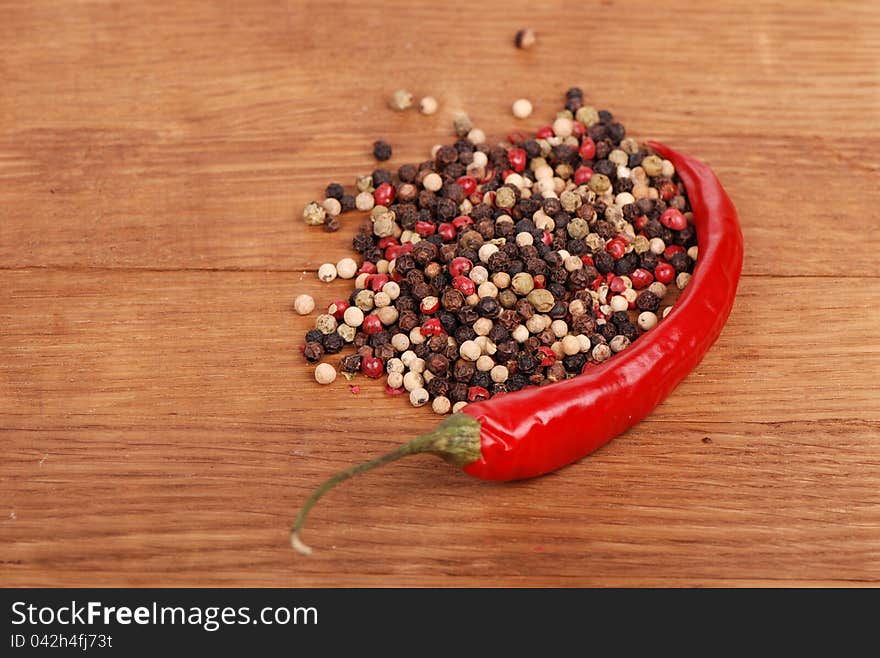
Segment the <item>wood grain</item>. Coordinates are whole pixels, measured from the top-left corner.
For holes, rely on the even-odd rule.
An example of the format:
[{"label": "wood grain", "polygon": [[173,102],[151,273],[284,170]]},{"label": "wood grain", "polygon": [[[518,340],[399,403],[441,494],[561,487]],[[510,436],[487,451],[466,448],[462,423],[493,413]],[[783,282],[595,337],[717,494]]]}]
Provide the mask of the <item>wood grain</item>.
[{"label": "wood grain", "polygon": [[[0,1],[0,289],[0,429],[7,456],[0,465],[0,585],[525,586],[879,585],[880,581],[880,336],[875,285],[880,245],[872,224],[879,201],[880,11],[875,3],[715,3],[697,10],[689,3],[614,2],[468,5],[468,32],[450,18],[464,7],[387,2],[382,10],[343,2],[131,4]],[[738,205],[746,239],[745,275],[729,325],[701,365],[650,418],[590,458],[539,480],[501,486],[477,482],[426,456],[399,463],[334,491],[316,511],[305,536],[319,551],[306,560],[287,549],[285,534],[296,507],[314,484],[336,470],[431,426],[435,419],[363,381],[357,398],[344,382],[319,389],[295,349],[310,320],[290,313],[292,296],[309,291],[321,304],[345,292],[347,283],[318,284],[312,270],[344,255],[361,218],[347,218],[342,232],[329,237],[296,221],[297,211],[332,179],[347,183],[373,168],[369,144],[382,135],[395,146],[394,164],[423,159],[431,145],[448,139],[450,111],[463,108],[492,136],[540,126],[551,117],[565,89],[575,83],[621,118],[635,137],[660,139],[711,162]],[[392,113],[383,102],[396,85],[437,96],[443,108],[435,117]],[[537,28],[540,44],[528,53],[514,50],[511,35],[525,24]],[[512,120],[508,104],[523,95],[536,105],[532,119]]]}]

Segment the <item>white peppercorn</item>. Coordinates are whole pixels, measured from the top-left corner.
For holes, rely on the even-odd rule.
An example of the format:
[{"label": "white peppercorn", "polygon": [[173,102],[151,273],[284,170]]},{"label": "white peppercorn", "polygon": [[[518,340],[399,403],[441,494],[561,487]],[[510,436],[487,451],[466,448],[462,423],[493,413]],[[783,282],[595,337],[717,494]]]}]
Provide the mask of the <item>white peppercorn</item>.
[{"label": "white peppercorn", "polygon": [[512,113],[517,118],[523,119],[528,117],[532,114],[533,108],[532,104],[528,99],[520,98],[515,101],[512,105]]},{"label": "white peppercorn", "polygon": [[473,144],[476,145],[484,144],[486,141],[486,136],[483,130],[476,128],[472,128],[467,134],[466,139]]},{"label": "white peppercorn", "polygon": [[409,339],[407,335],[402,333],[397,333],[392,336],[391,340],[391,344],[397,352],[401,352],[402,353],[408,350],[410,343]]},{"label": "white peppercorn", "polygon": [[395,371],[388,374],[386,382],[389,387],[393,389],[398,389],[403,387],[403,382],[404,376],[400,373]]},{"label": "white peppercorn", "polygon": [[436,99],[432,96],[424,96],[420,101],[419,108],[421,113],[425,115],[432,115],[437,112],[438,108],[438,103]]},{"label": "white peppercorn", "polygon": [[363,211],[369,211],[375,206],[375,200],[373,195],[369,192],[360,192],[355,198],[355,205],[358,210]]},{"label": "white peppercorn", "polygon": [[494,383],[503,383],[508,379],[509,375],[509,371],[507,367],[503,365],[496,365],[490,369],[490,377]]},{"label": "white peppercorn", "polygon": [[346,323],[338,324],[337,333],[343,338],[346,343],[352,343],[357,333],[355,328],[351,326]]},{"label": "white peppercorn", "polygon": [[424,359],[417,357],[412,360],[408,367],[412,371],[420,374],[424,372],[426,368],[426,363]]},{"label": "white peppercorn", "polygon": [[417,356],[414,351],[406,349],[401,355],[400,359],[408,369],[418,357]]},{"label": "white peppercorn", "polygon": [[317,275],[318,279],[326,283],[335,280],[337,276],[337,271],[335,266],[330,263],[325,263],[318,268]]},{"label": "white peppercorn", "polygon": [[594,347],[591,353],[592,357],[595,361],[600,363],[605,361],[611,357],[612,353],[611,349],[608,345],[604,343],[600,343]]},{"label": "white peppercorn", "polygon": [[401,111],[406,109],[413,104],[413,95],[408,91],[404,89],[397,89],[392,95],[389,101],[389,106],[396,111]]},{"label": "white peppercorn", "polygon": [[665,296],[667,292],[667,286],[661,282],[655,281],[648,286],[648,290],[654,294],[662,300]]},{"label": "white peppercorn", "polygon": [[389,326],[395,323],[399,317],[399,312],[395,306],[385,306],[380,308],[376,311],[376,315],[378,316],[381,323],[385,326]]},{"label": "white peppercorn", "polygon": [[609,343],[609,346],[613,352],[617,353],[627,348],[630,344],[630,339],[623,335],[618,335],[613,337]]},{"label": "white peppercorn", "polygon": [[658,319],[656,314],[650,311],[645,311],[640,313],[637,319],[637,326],[644,331],[648,331],[656,326],[658,322]]},{"label": "white peppercorn", "polygon": [[412,391],[423,386],[424,380],[421,374],[411,370],[403,375],[403,385],[406,390]]},{"label": "white peppercorn", "polygon": [[372,310],[374,307],[374,298],[375,294],[372,290],[366,289],[362,289],[355,295],[355,306],[365,312]]},{"label": "white peppercorn", "polygon": [[525,325],[519,324],[521,325],[517,325],[511,333],[512,338],[519,343],[523,343],[529,339],[530,333],[529,329]]},{"label": "white peppercorn", "polygon": [[427,391],[423,388],[416,388],[410,392],[409,398],[411,403],[415,407],[420,407],[425,405],[429,401],[430,397]]},{"label": "white peppercorn", "polygon": [[328,363],[321,363],[315,368],[314,375],[315,379],[319,384],[326,385],[331,383],[336,379],[337,373],[334,367]]},{"label": "white peppercorn", "polygon": [[452,412],[455,413],[459,413],[463,408],[467,406],[468,403],[465,401],[459,401],[454,404],[452,408]]},{"label": "white peppercorn", "polygon": [[567,335],[568,331],[568,324],[564,320],[558,319],[551,322],[550,329],[554,335],[558,338],[562,338]]},{"label": "white peppercorn", "polygon": [[685,272],[680,272],[676,277],[676,285],[679,290],[684,290],[690,281],[692,277],[691,273]]},{"label": "white peppercorn", "polygon": [[399,284],[393,281],[390,281],[382,287],[382,292],[388,295],[391,300],[394,300],[398,298],[400,293],[400,289]]},{"label": "white peppercorn", "polygon": [[432,409],[436,414],[440,415],[444,415],[450,412],[452,406],[451,402],[448,397],[442,396],[437,396],[432,402]]},{"label": "white peppercorn", "polygon": [[426,340],[425,336],[421,332],[420,327],[414,327],[409,333],[409,339],[412,345],[418,345],[423,344]]},{"label": "white peppercorn", "polygon": [[495,284],[490,281],[485,281],[478,286],[476,295],[481,298],[488,297],[494,298],[498,296],[498,289]]},{"label": "white peppercorn", "polygon": [[467,340],[462,343],[459,348],[459,353],[462,358],[468,361],[475,361],[481,356],[481,350],[478,344],[472,340]]},{"label": "white peppercorn", "polygon": [[491,371],[496,364],[493,358],[487,355],[481,355],[476,361],[476,369],[481,372],[487,372]]},{"label": "white peppercorn", "polygon": [[434,172],[430,172],[422,181],[424,189],[434,192],[439,191],[443,185],[443,181],[440,175]]},{"label": "white peppercorn", "polygon": [[315,309],[315,301],[309,294],[301,294],[294,299],[294,310],[300,315],[308,315]]}]

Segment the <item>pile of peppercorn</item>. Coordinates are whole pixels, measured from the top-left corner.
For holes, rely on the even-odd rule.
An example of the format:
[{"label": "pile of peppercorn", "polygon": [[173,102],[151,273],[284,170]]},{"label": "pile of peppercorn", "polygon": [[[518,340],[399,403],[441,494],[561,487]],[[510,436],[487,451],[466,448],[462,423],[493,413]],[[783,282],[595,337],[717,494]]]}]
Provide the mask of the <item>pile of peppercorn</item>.
[{"label": "pile of peppercorn", "polygon": [[355,209],[370,212],[370,220],[352,241],[362,260],[350,298],[333,302],[305,337],[304,357],[313,364],[353,343],[356,352],[340,358],[341,372],[387,378],[386,391],[407,394],[416,407],[430,402],[437,413],[456,411],[465,404],[532,385],[542,385],[572,377],[620,352],[654,327],[670,311],[673,294],[687,285],[698,254],[688,199],[672,165],[633,140],[609,112],[585,105],[582,90],[571,88],[554,122],[530,137],[516,132],[494,147],[460,138],[454,144],[436,147],[429,161],[401,165],[395,173],[382,168],[356,180],[357,194],[349,194],[338,182],[327,186],[325,202],[308,204],[303,212],[304,221],[337,230],[341,213]]}]

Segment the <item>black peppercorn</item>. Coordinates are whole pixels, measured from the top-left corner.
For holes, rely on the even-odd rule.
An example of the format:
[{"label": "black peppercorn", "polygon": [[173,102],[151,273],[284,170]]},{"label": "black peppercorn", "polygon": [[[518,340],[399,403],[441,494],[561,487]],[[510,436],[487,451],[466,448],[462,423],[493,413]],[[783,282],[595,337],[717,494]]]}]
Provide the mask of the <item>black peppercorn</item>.
[{"label": "black peppercorn", "polygon": [[525,387],[528,383],[527,378],[522,375],[518,373],[512,373],[508,378],[506,382],[505,382],[507,386],[509,391],[513,392],[521,389]]},{"label": "black peppercorn", "polygon": [[593,254],[594,265],[599,274],[607,274],[613,270],[614,264],[614,258],[604,250],[603,250]]},{"label": "black peppercorn", "polygon": [[325,190],[325,196],[328,198],[333,198],[341,201],[344,194],[344,188],[341,184],[337,183],[330,183]]},{"label": "black peppercorn", "polygon": [[462,325],[455,329],[454,337],[457,343],[461,344],[469,340],[475,339],[477,335],[473,328],[469,325]]},{"label": "black peppercorn", "polygon": [[649,290],[644,290],[638,294],[635,303],[636,307],[641,311],[647,311],[656,312],[660,305],[661,300],[659,296]]},{"label": "black peppercorn", "polygon": [[480,315],[476,308],[474,306],[466,305],[459,310],[457,315],[460,323],[470,326],[479,319]]},{"label": "black peppercorn", "polygon": [[484,297],[479,300],[476,309],[480,316],[489,318],[493,318],[500,312],[500,306],[497,300],[491,297]]},{"label": "black peppercorn", "polygon": [[379,187],[382,183],[387,183],[391,184],[393,179],[390,171],[383,169],[378,169],[372,172],[373,187]]},{"label": "black peppercorn", "polygon": [[633,251],[624,254],[621,258],[616,261],[614,268],[615,273],[622,276],[631,274],[640,265],[640,258],[638,254]]},{"label": "black peppercorn", "polygon": [[317,362],[322,358],[324,351],[321,343],[317,342],[307,342],[303,350],[303,354],[307,361],[311,363]]},{"label": "black peppercorn", "polygon": [[617,330],[616,326],[612,323],[609,322],[598,326],[598,332],[608,341],[614,338],[617,334]]},{"label": "black peppercorn", "polygon": [[488,372],[476,371],[472,377],[470,383],[471,386],[478,386],[482,388],[489,389],[492,385],[492,381],[490,376]]},{"label": "black peppercorn", "polygon": [[431,353],[426,359],[426,368],[433,374],[438,376],[447,374],[449,364],[449,360],[443,355],[436,353]]},{"label": "black peppercorn", "polygon": [[450,383],[448,379],[442,376],[438,376],[433,378],[424,385],[429,394],[433,397],[447,396],[450,389]]},{"label": "black peppercorn", "polygon": [[539,364],[535,357],[528,353],[520,353],[517,357],[516,361],[519,372],[529,374],[534,373]]},{"label": "black peppercorn", "polygon": [[340,368],[343,372],[352,373],[360,371],[361,367],[362,357],[357,354],[351,354],[342,358],[340,364]]},{"label": "black peppercorn", "polygon": [[454,363],[453,370],[453,378],[459,382],[468,383],[476,370],[476,367],[474,363],[463,359],[459,359]]},{"label": "black peppercorn", "polygon": [[335,332],[325,335],[323,341],[324,351],[328,354],[335,354],[341,351],[345,344],[345,342],[341,335]]},{"label": "black peppercorn", "polygon": [[580,374],[586,362],[586,356],[581,353],[577,353],[577,354],[565,356],[562,361],[562,363],[566,371],[575,374]]},{"label": "black peppercorn", "polygon": [[355,196],[349,194],[345,194],[340,198],[341,212],[344,213],[352,211],[356,209],[356,201]]},{"label": "black peppercorn", "polygon": [[466,382],[460,382],[456,381],[450,385],[447,396],[452,402],[467,401],[468,387]]},{"label": "black peppercorn", "polygon": [[305,336],[306,342],[322,342],[324,334],[320,330],[316,329],[312,329],[307,332]]}]

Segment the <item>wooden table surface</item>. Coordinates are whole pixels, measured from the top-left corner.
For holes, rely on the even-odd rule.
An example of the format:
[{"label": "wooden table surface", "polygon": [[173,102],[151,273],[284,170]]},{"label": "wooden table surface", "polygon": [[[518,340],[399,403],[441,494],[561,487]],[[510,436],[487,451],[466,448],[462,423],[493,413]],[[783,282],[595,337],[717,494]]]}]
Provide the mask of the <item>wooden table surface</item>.
[{"label": "wooden table surface", "polygon": [[[349,3],[325,2],[1,3],[0,60],[0,430],[6,455],[0,464],[0,585],[507,586],[880,585],[880,322],[878,212],[880,205],[880,5],[874,2],[564,3]],[[286,545],[289,522],[311,487],[336,470],[387,449],[437,422],[431,412],[384,395],[378,382],[362,380],[357,398],[343,380],[321,389],[296,349],[312,319],[292,314],[291,299],[306,291],[323,304],[349,291],[351,282],[318,283],[317,265],[346,256],[360,218],[345,218],[343,230],[331,236],[301,223],[298,211],[333,179],[348,183],[374,167],[369,145],[380,136],[393,143],[393,165],[424,159],[432,144],[450,140],[450,112],[464,108],[492,138],[547,123],[569,85],[583,86],[591,103],[613,110],[637,139],[657,138],[712,164],[740,210],[747,252],[739,296],[723,336],[702,363],[651,417],[591,457],[547,477],[509,485],[479,483],[428,456],[412,458],[342,486],[317,507],[304,536],[317,550],[311,558],[298,557]],[[385,99],[398,86],[438,97],[442,109],[433,117],[389,111]],[[512,48],[513,33],[527,24],[539,31],[539,44],[528,52]],[[536,113],[522,122],[510,117],[510,102],[521,95],[532,99]]]}]

